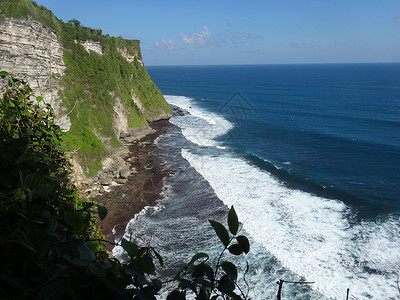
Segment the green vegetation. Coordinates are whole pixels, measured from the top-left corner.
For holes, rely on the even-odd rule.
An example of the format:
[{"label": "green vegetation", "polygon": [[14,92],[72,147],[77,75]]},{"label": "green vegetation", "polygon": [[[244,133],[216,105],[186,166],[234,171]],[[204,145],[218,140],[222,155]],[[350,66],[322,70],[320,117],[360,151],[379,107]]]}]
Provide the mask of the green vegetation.
[{"label": "green vegetation", "polygon": [[[0,16],[4,16],[16,18],[31,18],[40,22],[55,30],[64,48],[64,62],[66,66],[65,74],[61,79],[60,84],[62,88],[61,96],[65,110],[69,115],[72,125],[71,129],[66,135],[64,139],[67,148],[77,149],[77,157],[84,170],[86,175],[91,176],[101,169],[101,159],[107,155],[109,150],[120,147],[119,134],[113,126],[114,99],[119,98],[122,102],[128,117],[130,127],[147,125],[146,119],[151,120],[166,112],[170,112],[169,106],[141,63],[141,54],[139,40],[129,40],[103,35],[101,30],[81,26],[80,22],[74,19],[65,23],[55,17],[52,12],[30,0],[9,0],[0,3]],[[101,44],[103,55],[92,51],[87,52],[82,45],[84,41],[94,41]],[[132,100],[135,94],[142,103],[145,110],[144,115]],[[134,60],[130,62],[120,53],[126,53]]]},{"label": "green vegetation", "polygon": [[[0,166],[0,245],[2,252],[0,259],[0,299],[7,299],[154,299],[161,289],[163,284],[157,277],[156,262],[162,267],[164,263],[162,258],[153,247],[139,247],[134,243],[124,240],[120,243],[130,259],[124,264],[113,258],[109,258],[104,248],[104,238],[96,224],[96,214],[101,220],[106,217],[107,209],[93,202],[79,198],[74,185],[70,183],[71,166],[60,141],[65,135],[58,125],[54,124],[55,117],[52,108],[46,102],[42,108],[38,103],[44,100],[40,97],[35,98],[29,86],[5,72],[0,72],[0,80],[8,79],[8,88],[0,100],[0,158],[2,162]],[[239,222],[233,206],[228,215],[228,230],[221,223],[210,221],[224,248],[216,262],[211,265],[209,256],[204,253],[197,253],[184,268],[171,280],[177,284],[177,289],[171,292],[167,299],[186,299],[186,294],[194,294],[195,299],[246,299],[247,295],[238,284],[238,270],[234,264],[225,260],[225,251],[237,256],[249,252],[249,243],[246,237],[239,235]]]},{"label": "green vegetation", "polygon": [[43,6],[37,5],[34,1],[28,0],[3,0],[0,4],[1,15],[3,15],[3,21],[5,16],[17,19],[27,19],[30,17],[55,30],[59,29],[60,20],[56,18],[52,12]]}]

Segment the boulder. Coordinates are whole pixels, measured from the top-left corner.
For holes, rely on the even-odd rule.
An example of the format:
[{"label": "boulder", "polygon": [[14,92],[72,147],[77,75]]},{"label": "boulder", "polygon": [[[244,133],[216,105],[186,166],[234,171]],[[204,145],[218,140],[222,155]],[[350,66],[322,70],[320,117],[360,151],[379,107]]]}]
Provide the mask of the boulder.
[{"label": "boulder", "polygon": [[129,169],[125,168],[124,170],[123,168],[120,172],[120,177],[124,179],[127,179],[131,173]]}]

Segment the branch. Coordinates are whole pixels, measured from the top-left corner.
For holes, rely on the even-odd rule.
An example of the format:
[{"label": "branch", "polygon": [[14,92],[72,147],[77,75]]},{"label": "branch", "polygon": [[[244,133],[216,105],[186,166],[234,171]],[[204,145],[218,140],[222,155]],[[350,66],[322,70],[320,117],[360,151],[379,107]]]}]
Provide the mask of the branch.
[{"label": "branch", "polygon": [[78,102],[78,99],[77,99],[73,107],[68,113],[60,115],[61,116],[58,116],[55,118],[56,120],[64,116],[67,116],[72,113],[72,112],[75,108]]}]

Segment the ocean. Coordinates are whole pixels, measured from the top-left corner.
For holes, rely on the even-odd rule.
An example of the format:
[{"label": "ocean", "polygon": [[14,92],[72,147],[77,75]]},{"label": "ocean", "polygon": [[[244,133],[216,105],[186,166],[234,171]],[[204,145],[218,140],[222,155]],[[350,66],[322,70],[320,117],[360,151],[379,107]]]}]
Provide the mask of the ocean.
[{"label": "ocean", "polygon": [[[168,265],[174,269],[189,261],[192,254],[203,251],[215,256],[222,250],[207,220],[212,218],[224,223],[228,207],[234,205],[242,225],[242,232],[251,240],[251,253],[236,263],[243,266],[246,258],[251,268],[247,278],[250,287],[249,294],[252,299],[275,299],[277,291],[277,280],[315,282],[309,285],[284,284],[282,299],[346,299],[346,290],[350,289],[349,299],[399,299],[398,279],[400,270],[400,64],[316,64],[308,65],[171,66],[148,67],[149,73],[170,104],[181,108],[185,113],[171,118],[172,128],[157,140],[158,154],[168,169],[175,170],[173,175],[165,180],[164,198],[157,207],[144,210],[132,220],[125,234],[140,243],[149,243],[160,251]],[[174,271],[166,268],[163,277]]]}]

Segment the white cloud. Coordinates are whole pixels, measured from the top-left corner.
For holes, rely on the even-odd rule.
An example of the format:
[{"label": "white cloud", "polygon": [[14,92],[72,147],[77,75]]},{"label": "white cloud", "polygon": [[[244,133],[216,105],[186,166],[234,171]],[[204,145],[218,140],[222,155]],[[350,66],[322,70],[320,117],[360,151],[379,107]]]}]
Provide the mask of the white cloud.
[{"label": "white cloud", "polygon": [[207,44],[209,41],[211,37],[211,33],[208,28],[209,27],[203,26],[202,30],[199,31],[191,34],[189,34],[181,32],[180,35],[182,39],[185,44],[198,46]]},{"label": "white cloud", "polygon": [[171,50],[178,49],[179,47],[179,45],[174,41],[170,39],[168,40],[162,39],[161,41],[157,41],[155,44],[157,48]]}]

